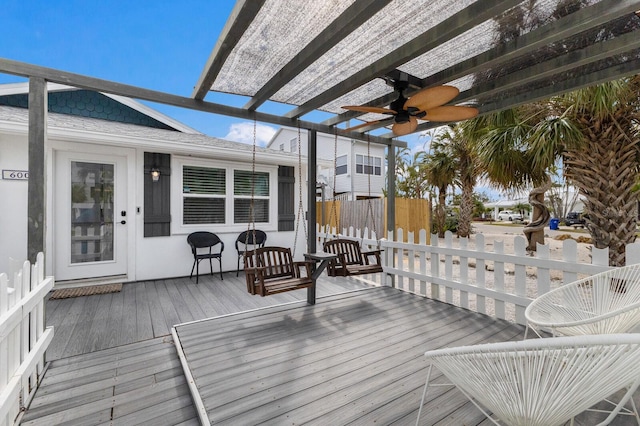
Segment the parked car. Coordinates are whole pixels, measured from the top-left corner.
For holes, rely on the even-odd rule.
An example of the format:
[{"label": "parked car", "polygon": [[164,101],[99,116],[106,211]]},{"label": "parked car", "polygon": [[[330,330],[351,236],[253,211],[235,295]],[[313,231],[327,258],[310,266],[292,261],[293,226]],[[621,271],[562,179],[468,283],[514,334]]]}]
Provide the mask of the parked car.
[{"label": "parked car", "polygon": [[497,218],[500,221],[507,220],[512,222],[515,221],[522,221],[523,219],[522,215],[519,213],[509,210],[503,210],[498,213]]},{"label": "parked car", "polygon": [[566,226],[572,226],[575,228],[585,228],[586,223],[585,219],[581,213],[575,212],[569,212],[566,217],[564,222]]}]

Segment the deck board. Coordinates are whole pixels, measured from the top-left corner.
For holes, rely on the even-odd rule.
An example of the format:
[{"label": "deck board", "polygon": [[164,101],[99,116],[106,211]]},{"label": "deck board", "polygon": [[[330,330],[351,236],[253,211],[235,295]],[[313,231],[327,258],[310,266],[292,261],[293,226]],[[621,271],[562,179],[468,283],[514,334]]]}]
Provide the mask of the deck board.
[{"label": "deck board", "polygon": [[123,286],[122,292],[124,292],[122,309],[123,308],[118,339],[118,345],[123,345],[136,342],[142,339],[138,338],[136,322],[137,320],[137,309],[136,290],[135,286]]},{"label": "deck board", "polygon": [[[82,344],[75,347],[70,345],[66,347],[59,347],[59,345],[51,345],[56,349],[56,353],[61,352],[59,358],[64,356],[63,353],[72,354],[86,353],[99,350],[104,347],[102,342],[107,329],[112,301],[115,295],[113,294],[104,294],[87,297],[88,300],[94,298],[98,301],[98,305],[91,323],[84,325],[90,330],[87,338]],[[61,327],[52,321],[50,325],[54,325],[55,334]],[[52,358],[49,354],[49,359],[54,359],[59,357]],[[53,343],[57,343],[55,339]]]},{"label": "deck board", "polygon": [[140,341],[152,338],[154,335],[149,305],[149,301],[147,295],[146,283],[142,282],[135,285],[136,293],[136,321],[137,341]]}]

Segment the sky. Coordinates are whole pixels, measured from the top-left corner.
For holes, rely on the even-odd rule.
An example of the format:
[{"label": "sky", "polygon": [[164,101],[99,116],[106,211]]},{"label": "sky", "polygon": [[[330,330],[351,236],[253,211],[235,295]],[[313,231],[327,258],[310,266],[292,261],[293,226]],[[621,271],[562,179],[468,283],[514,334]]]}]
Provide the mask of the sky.
[{"label": "sky", "polygon": [[[3,0],[0,9],[0,27],[4,30],[0,41],[0,57],[182,96],[190,97],[194,87],[235,3],[235,0],[182,0],[178,1],[122,0],[88,1],[72,0]],[[207,135],[252,144],[253,140],[253,123],[245,120],[145,102],[155,109]],[[239,107],[244,105],[247,98],[223,94],[211,94],[206,97],[207,101]],[[258,123],[256,137],[258,144],[264,146],[278,129],[274,124]],[[422,150],[429,138],[424,135],[414,134],[400,138],[413,150]],[[270,106],[259,110],[267,113],[280,114],[290,110],[292,106]],[[0,84],[27,81],[22,77],[0,74]]]}]

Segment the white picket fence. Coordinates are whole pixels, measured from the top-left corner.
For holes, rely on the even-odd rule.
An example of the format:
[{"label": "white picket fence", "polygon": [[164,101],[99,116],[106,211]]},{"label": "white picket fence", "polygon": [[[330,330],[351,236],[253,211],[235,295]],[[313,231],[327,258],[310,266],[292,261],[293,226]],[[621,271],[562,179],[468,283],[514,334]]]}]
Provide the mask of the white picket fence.
[{"label": "white picket fence", "polygon": [[[608,249],[591,249],[591,263],[579,263],[577,252],[577,241],[570,239],[563,241],[561,258],[551,258],[549,245],[538,246],[537,251],[532,257],[526,253],[527,240],[522,236],[515,236],[513,253],[506,253],[503,242],[496,240],[492,248],[486,246],[483,234],[474,234],[472,245],[469,238],[455,238],[450,231],[445,234],[444,243],[435,235],[431,235],[430,244],[426,243],[428,234],[422,229],[417,237],[412,232],[405,235],[402,229],[398,229],[395,237],[390,231],[385,239],[378,240],[366,230],[362,231],[351,228],[342,230],[339,236],[358,240],[365,247],[380,247],[383,251],[384,275],[382,284],[482,313],[521,324],[525,324],[524,312],[531,300],[563,284],[574,281],[579,277],[594,274],[608,269]],[[627,264],[640,263],[640,243],[627,245]],[[337,236],[335,228],[326,233],[324,227],[317,227],[317,234],[319,251],[324,240]]]},{"label": "white picket fence", "polygon": [[53,277],[44,277],[44,255],[39,253],[35,264],[31,265],[27,260],[17,270],[10,273],[10,277],[5,273],[0,273],[0,426],[14,425],[18,418],[33,396],[45,370],[45,352],[53,337],[53,327],[45,328],[44,307],[44,298],[54,285]]}]

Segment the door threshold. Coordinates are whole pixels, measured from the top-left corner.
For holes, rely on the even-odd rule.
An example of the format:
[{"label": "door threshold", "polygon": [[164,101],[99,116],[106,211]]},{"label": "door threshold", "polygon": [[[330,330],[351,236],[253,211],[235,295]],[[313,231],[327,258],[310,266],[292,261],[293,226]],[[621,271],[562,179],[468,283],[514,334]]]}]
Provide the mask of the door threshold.
[{"label": "door threshold", "polygon": [[123,283],[128,281],[128,276],[125,274],[121,275],[109,276],[69,280],[60,281],[56,281],[54,285],[54,289],[58,289],[71,288],[91,286],[98,285],[110,284]]}]

